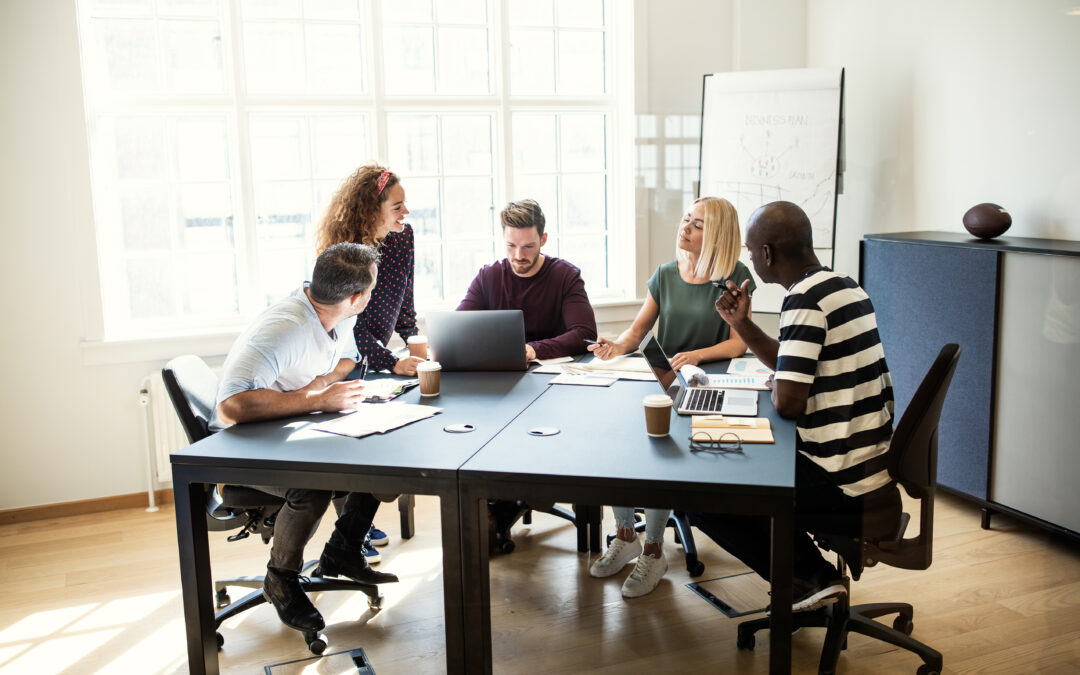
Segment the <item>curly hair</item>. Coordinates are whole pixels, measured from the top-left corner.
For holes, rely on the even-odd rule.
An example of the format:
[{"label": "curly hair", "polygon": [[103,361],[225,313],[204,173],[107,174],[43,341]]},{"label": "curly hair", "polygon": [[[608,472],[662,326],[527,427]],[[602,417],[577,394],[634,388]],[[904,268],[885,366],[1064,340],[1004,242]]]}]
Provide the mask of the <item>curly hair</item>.
[{"label": "curly hair", "polygon": [[316,234],[316,249],[319,254],[337,243],[346,242],[360,243],[376,247],[382,243],[375,237],[379,224],[379,215],[382,205],[388,198],[391,189],[400,182],[398,176],[391,172],[381,192],[378,185],[380,176],[389,170],[385,167],[374,163],[360,167],[344,181],[331,200]]}]

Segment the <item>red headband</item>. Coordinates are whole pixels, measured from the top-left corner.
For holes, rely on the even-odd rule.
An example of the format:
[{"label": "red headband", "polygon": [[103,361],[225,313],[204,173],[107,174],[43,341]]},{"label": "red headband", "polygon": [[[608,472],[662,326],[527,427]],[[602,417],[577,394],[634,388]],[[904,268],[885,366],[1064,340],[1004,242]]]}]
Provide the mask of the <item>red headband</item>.
[{"label": "red headband", "polygon": [[381,195],[381,194],[389,180],[392,175],[392,172],[388,170],[384,170],[380,175],[377,182],[377,195]]}]

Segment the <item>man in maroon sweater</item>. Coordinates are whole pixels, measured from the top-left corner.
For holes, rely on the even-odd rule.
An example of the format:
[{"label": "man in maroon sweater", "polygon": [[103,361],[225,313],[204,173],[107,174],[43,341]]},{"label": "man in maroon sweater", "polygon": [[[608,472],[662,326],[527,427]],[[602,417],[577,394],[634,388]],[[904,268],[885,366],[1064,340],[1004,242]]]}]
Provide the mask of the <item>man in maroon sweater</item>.
[{"label": "man in maroon sweater", "polygon": [[545,218],[536,200],[527,199],[509,203],[500,214],[508,258],[482,268],[471,284],[458,310],[494,310],[517,309],[523,310],[527,359],[546,359],[587,352],[585,339],[595,340],[597,336],[595,318],[578,268],[564,260],[541,254],[541,248],[546,243]]}]

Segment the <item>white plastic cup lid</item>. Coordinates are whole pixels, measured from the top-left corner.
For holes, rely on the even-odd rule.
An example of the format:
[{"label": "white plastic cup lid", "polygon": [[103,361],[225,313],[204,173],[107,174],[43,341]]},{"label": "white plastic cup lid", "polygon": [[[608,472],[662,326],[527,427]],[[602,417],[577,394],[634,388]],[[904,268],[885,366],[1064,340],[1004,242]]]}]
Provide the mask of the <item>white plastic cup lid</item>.
[{"label": "white plastic cup lid", "polygon": [[441,364],[436,361],[425,361],[417,364],[417,370],[420,371],[430,372],[431,371],[437,371],[441,370]]},{"label": "white plastic cup lid", "polygon": [[673,405],[673,401],[669,396],[662,394],[652,394],[644,397],[643,402],[645,406],[652,407],[665,407]]},{"label": "white plastic cup lid", "polygon": [[423,335],[416,335],[410,336],[407,340],[407,344],[420,344],[427,343],[428,341],[427,337]]}]

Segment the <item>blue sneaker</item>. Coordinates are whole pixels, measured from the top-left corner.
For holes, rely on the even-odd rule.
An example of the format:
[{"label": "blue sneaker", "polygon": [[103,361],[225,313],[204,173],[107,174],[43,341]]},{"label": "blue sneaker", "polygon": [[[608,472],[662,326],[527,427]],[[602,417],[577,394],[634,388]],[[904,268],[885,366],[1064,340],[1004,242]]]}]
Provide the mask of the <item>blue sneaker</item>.
[{"label": "blue sneaker", "polygon": [[372,525],[369,530],[368,537],[372,546],[383,546],[389,544],[389,538],[387,534]]},{"label": "blue sneaker", "polygon": [[381,555],[379,551],[373,547],[370,538],[365,538],[363,549],[365,559],[370,566],[378,563],[381,561]]}]

